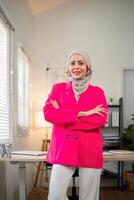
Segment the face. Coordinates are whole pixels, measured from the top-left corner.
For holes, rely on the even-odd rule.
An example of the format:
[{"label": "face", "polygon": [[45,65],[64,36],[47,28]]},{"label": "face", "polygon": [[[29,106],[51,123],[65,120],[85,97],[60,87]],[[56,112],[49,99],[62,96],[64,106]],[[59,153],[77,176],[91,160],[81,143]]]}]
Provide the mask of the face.
[{"label": "face", "polygon": [[87,71],[87,67],[86,63],[84,59],[81,55],[76,54],[76,55],[71,56],[70,60],[69,61],[69,71],[72,77],[72,78],[80,80],[78,79],[80,79],[84,77],[85,75],[86,77]]}]

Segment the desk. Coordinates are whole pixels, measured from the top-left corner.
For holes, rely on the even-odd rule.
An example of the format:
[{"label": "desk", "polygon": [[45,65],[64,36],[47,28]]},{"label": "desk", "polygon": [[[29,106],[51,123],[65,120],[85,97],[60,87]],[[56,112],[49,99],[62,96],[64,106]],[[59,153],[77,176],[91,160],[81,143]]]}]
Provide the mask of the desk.
[{"label": "desk", "polygon": [[1,158],[0,156],[0,161],[4,161],[5,162],[9,161],[12,164],[19,164],[19,200],[24,200],[26,199],[25,184],[26,181],[25,176],[25,172],[26,164],[31,163],[33,163],[43,161],[45,160],[45,156],[44,155],[42,156],[37,156],[21,155],[12,155],[12,158]]},{"label": "desk", "polygon": [[116,152],[116,154],[113,152],[117,150],[113,150],[112,149],[113,153],[108,152],[106,156],[104,153],[103,158],[104,156],[104,162],[108,161],[107,162],[117,161],[118,163],[118,170],[117,177],[118,175],[117,182],[117,187],[121,187],[121,189],[124,185],[123,175],[124,171],[124,162],[127,161],[134,161],[134,153],[123,154],[123,150],[119,151],[121,152],[121,154],[117,154]]},{"label": "desk", "polygon": [[[26,156],[22,155],[13,155],[12,158],[0,158],[0,161],[4,161],[4,162],[8,161],[12,163],[10,164],[19,164],[19,200],[24,200],[26,199],[25,188],[25,172],[26,164],[31,163],[33,163],[43,161],[45,160],[45,156],[44,155],[42,156],[32,156],[24,155]],[[127,161],[134,161],[134,154],[130,154],[124,155],[108,153],[107,155],[103,155],[104,159],[104,163],[106,161],[112,162],[113,161],[118,161],[122,162]]]}]

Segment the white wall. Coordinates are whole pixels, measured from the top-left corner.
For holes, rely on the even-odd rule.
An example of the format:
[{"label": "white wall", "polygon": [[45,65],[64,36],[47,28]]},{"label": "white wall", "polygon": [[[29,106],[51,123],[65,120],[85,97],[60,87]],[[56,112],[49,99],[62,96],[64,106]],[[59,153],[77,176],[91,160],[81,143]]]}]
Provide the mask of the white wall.
[{"label": "white wall", "polygon": [[82,0],[74,0],[72,1],[66,1],[65,3],[58,7],[37,15],[34,19],[34,69],[33,84],[34,92],[33,96],[34,104],[34,109],[37,110],[42,106],[42,102],[44,98],[44,76],[45,72],[44,68],[49,65],[51,67],[66,67],[66,59],[69,52],[75,49],[81,49],[89,52],[92,60],[92,64],[93,74],[92,83],[97,84],[104,88],[108,99],[112,95],[116,103],[121,95],[122,97],[122,66],[134,66],[134,61],[133,57],[134,47],[133,43],[134,41],[134,1],[132,0]]}]

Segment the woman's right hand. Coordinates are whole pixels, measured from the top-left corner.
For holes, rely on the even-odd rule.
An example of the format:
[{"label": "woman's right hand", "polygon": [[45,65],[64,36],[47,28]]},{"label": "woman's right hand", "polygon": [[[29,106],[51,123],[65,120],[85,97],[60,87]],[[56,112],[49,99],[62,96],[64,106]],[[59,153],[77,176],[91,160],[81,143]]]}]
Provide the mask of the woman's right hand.
[{"label": "woman's right hand", "polygon": [[108,111],[108,110],[103,107],[103,104],[101,104],[92,109],[88,111],[81,111],[78,113],[78,117],[81,117],[90,115],[97,114],[103,117],[105,113],[106,115]]},{"label": "woman's right hand", "polygon": [[50,100],[51,103],[54,108],[57,109],[59,108],[59,105],[56,100]]}]

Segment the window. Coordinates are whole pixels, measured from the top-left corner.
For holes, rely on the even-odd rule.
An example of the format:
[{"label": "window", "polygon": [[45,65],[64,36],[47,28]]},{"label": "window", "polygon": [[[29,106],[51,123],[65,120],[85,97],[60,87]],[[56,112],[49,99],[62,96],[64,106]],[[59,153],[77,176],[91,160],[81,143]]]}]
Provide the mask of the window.
[{"label": "window", "polygon": [[18,129],[19,134],[27,134],[29,129],[30,123],[30,104],[29,106],[30,98],[30,63],[29,59],[27,55],[22,47],[19,47],[18,50]]},{"label": "window", "polygon": [[1,8],[0,6],[0,143],[3,144],[8,144],[12,142],[12,132],[11,125],[12,127],[11,120],[11,64],[10,60],[11,54],[11,27],[9,23],[8,22],[7,18],[5,18],[5,14]]}]

